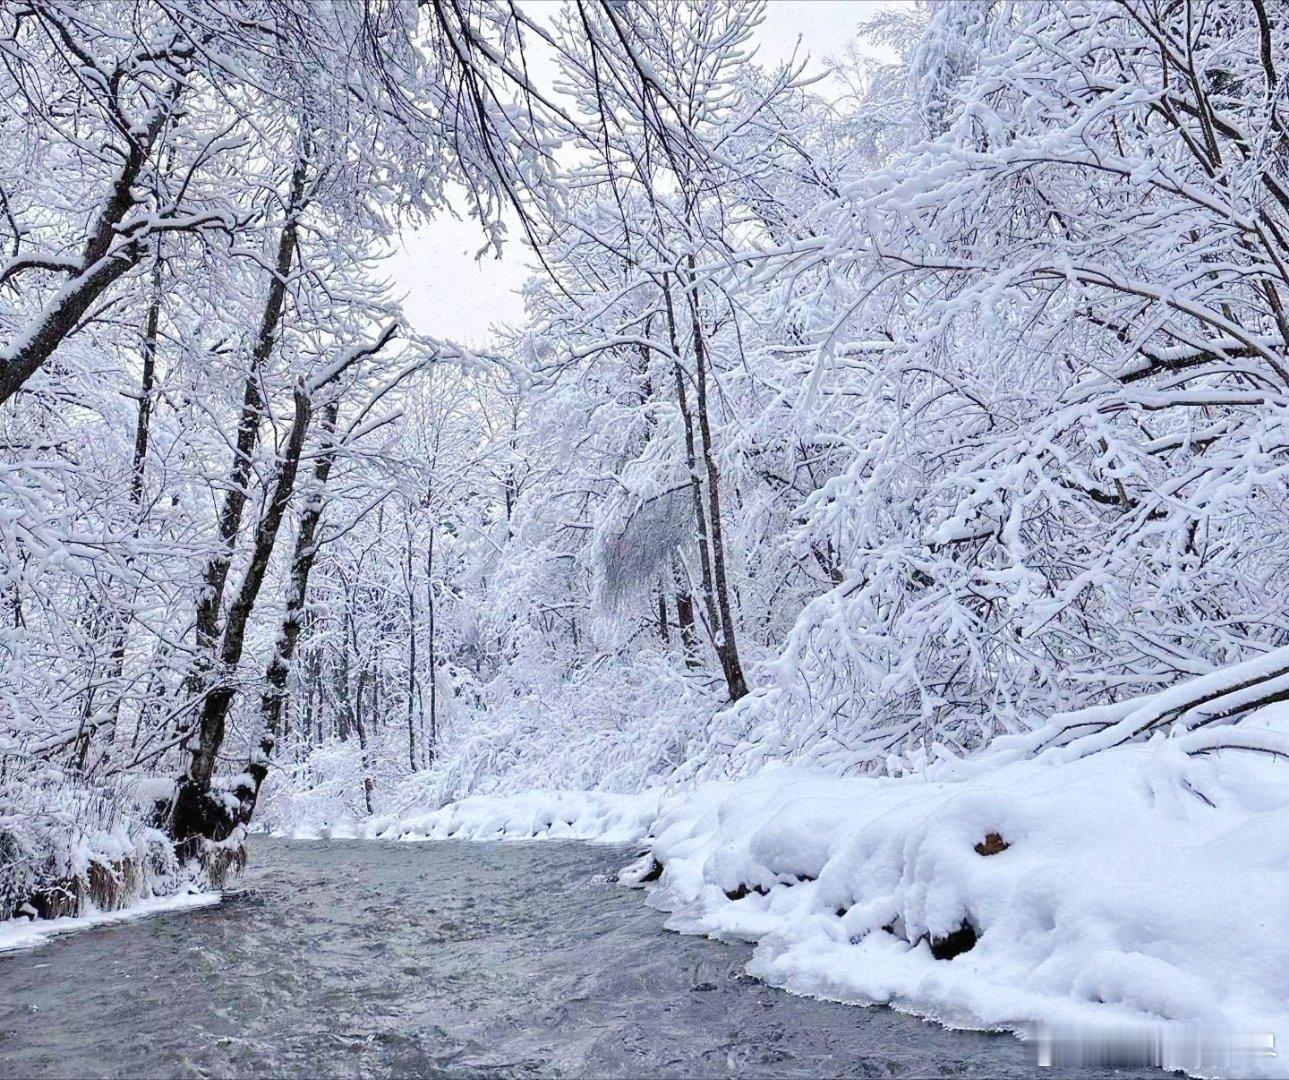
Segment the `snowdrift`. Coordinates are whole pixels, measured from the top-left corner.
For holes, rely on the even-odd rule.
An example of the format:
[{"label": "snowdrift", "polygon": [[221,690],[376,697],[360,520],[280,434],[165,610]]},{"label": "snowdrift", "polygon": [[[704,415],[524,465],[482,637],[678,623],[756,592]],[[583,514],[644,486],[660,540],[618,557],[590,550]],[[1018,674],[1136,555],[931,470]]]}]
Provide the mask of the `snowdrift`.
[{"label": "snowdrift", "polygon": [[558,839],[624,844],[640,840],[658,813],[661,791],[654,789],[631,795],[586,791],[532,791],[513,796],[472,796],[435,811],[390,824],[374,823],[379,838],[408,840],[449,838],[475,840]]},{"label": "snowdrift", "polygon": [[[622,874],[628,884],[657,879],[648,903],[668,912],[670,929],[756,943],[749,973],[788,990],[856,1003],[885,1003],[956,1026],[1146,1034],[1163,1065],[1202,1074],[1284,1076],[1284,1060],[1244,1051],[1264,1045],[1270,1032],[1283,1048],[1289,1035],[1289,765],[1270,753],[1189,753],[1187,735],[1148,740],[1068,761],[1055,756],[1009,761],[950,779],[916,777],[840,779],[800,767],[769,768],[750,780],[709,784],[665,802],[641,860]],[[1250,717],[1240,732],[1289,730],[1289,706],[1275,706]]]}]

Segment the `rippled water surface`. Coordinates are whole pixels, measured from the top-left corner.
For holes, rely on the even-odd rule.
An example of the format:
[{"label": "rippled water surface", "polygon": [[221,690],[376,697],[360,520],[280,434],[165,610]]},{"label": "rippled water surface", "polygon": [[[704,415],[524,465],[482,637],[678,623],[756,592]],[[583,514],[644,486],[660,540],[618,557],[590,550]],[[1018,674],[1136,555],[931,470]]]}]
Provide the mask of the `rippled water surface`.
[{"label": "rippled water surface", "polygon": [[1024,1046],[1010,1037],[951,1032],[884,1009],[863,1009],[794,997],[743,976],[748,948],[664,932],[661,915],[611,879],[629,851],[567,843],[493,844],[270,841],[257,837],[239,893],[217,907],[86,931],[26,952],[0,956],[0,1076],[697,1076],[934,1076],[1009,1077],[1051,1075],[1028,1064]]}]

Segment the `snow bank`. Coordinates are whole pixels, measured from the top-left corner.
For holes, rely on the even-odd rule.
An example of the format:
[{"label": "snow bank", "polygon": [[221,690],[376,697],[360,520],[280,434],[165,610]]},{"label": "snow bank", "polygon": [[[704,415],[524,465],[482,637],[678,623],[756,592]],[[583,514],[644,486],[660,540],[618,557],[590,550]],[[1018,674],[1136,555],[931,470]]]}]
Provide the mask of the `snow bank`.
[{"label": "snow bank", "polygon": [[655,884],[648,902],[669,913],[670,929],[755,943],[749,973],[792,991],[857,1003],[885,1003],[955,1026],[1005,1029],[1057,1039],[1088,1036],[1200,1075],[1283,1076],[1283,1062],[1247,1050],[1289,1040],[1289,763],[1277,754],[1217,749],[1226,741],[1275,749],[1289,730],[1289,705],[1263,710],[1234,727],[1215,725],[1075,757],[1061,751],[1021,759],[1005,751],[903,777],[840,778],[815,769],[770,765],[754,777],[630,795],[554,790],[471,796],[433,811],[397,814],[292,834],[411,840],[454,838],[472,840],[573,839],[625,844],[644,840],[647,852],[621,875],[624,883]]},{"label": "snow bank", "polygon": [[387,816],[322,828],[297,827],[289,834],[298,839],[356,837],[413,841],[450,838],[476,841],[550,839],[578,840],[616,844],[634,843],[646,835],[659,810],[660,789],[653,789],[634,794],[618,794],[595,791],[534,790],[507,795],[474,795],[438,809],[404,816]]},{"label": "snow bank", "polygon": [[[952,1025],[1023,1030],[1039,1023],[1062,1031],[1143,1032],[1160,1046],[1165,1064],[1207,1074],[1284,1075],[1284,1059],[1218,1053],[1233,1037],[1274,1033],[1280,1046],[1289,1046],[1289,763],[1254,753],[1187,754],[1182,739],[1159,737],[1150,742],[1106,751],[1077,761],[1019,760],[948,782],[915,777],[842,779],[799,768],[770,768],[748,780],[709,784],[665,801],[642,860],[622,874],[628,883],[659,879],[648,902],[668,912],[670,929],[756,942],[749,973],[796,992],[861,1003],[884,1002]],[[1289,729],[1289,709],[1276,707],[1241,726]],[[950,960],[933,956],[965,947]]]},{"label": "snow bank", "polygon": [[375,835],[382,838],[407,840],[452,838],[474,840],[568,839],[617,844],[633,843],[646,835],[659,810],[660,789],[654,789],[634,794],[618,794],[594,791],[568,791],[536,790],[506,796],[492,795],[471,796],[432,812],[387,824],[377,822]]},{"label": "snow bank", "polygon": [[221,901],[221,894],[214,892],[192,892],[143,899],[127,907],[110,911],[91,911],[79,916],[50,919],[32,919],[18,918],[0,922],[0,953],[38,946],[55,936],[104,925],[113,924],[164,913],[191,910],[216,904]]}]

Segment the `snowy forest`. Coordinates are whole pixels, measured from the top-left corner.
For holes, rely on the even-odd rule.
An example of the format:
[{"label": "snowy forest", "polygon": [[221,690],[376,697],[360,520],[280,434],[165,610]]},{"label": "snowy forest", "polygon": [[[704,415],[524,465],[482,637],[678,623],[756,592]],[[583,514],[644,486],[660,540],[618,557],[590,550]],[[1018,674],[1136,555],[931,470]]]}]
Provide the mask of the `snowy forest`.
[{"label": "snowy forest", "polygon": [[[1289,11],[1272,0],[1024,0],[891,4],[852,20],[874,53],[761,61],[756,46],[765,5],[749,0],[421,0],[3,0],[0,25],[0,915],[62,916],[235,875],[255,831],[333,831],[537,789],[621,796],[783,775],[946,783],[1041,759],[1069,766],[1164,742],[1177,756],[1169,782],[1198,812],[1221,802],[1188,768],[1253,769],[1264,810],[1286,783],[1289,673]],[[454,295],[403,296],[389,276],[404,237],[453,215],[480,227],[482,261],[516,250],[530,263],[523,320],[470,343],[415,328],[403,308],[452,308]]]}]

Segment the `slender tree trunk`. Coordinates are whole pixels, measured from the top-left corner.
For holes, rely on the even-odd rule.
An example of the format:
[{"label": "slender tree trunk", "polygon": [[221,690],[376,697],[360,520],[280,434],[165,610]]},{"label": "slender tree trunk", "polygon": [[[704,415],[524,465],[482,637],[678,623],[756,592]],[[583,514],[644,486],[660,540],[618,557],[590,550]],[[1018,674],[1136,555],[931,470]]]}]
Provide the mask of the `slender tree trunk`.
[{"label": "slender tree trunk", "polygon": [[[315,647],[308,652],[305,665],[305,712],[303,720],[303,738],[306,745],[316,739],[321,742],[323,735],[319,702],[321,690],[320,651]],[[306,623],[311,622],[306,613]]]},{"label": "slender tree trunk", "polygon": [[219,520],[218,535],[215,550],[208,561],[203,576],[203,588],[196,616],[197,651],[200,657],[212,651],[218,636],[218,618],[238,532],[248,497],[254,452],[262,422],[264,407],[260,379],[276,342],[284,313],[288,278],[297,248],[299,218],[305,203],[306,160],[302,156],[297,162],[292,178],[285,219],[280,233],[274,269],[244,385],[243,402],[237,429],[236,448]]},{"label": "slender tree trunk", "polygon": [[[674,371],[678,399],[685,430],[686,461],[690,477],[691,494],[698,531],[702,596],[710,636],[724,675],[730,700],[735,701],[746,695],[747,689],[738,654],[726,577],[719,494],[719,476],[712,453],[706,391],[706,345],[690,283],[681,281],[686,288],[692,323],[696,366],[697,415],[699,439],[695,435],[694,414],[690,408],[683,372],[677,360]],[[664,296],[669,335],[673,353],[679,357],[679,343],[669,283],[664,282]],[[704,473],[708,495],[705,507],[702,495]],[[704,467],[701,474],[697,458],[701,446]]]},{"label": "slender tree trunk", "polygon": [[158,237],[151,272],[151,295],[141,347],[142,372],[137,413],[131,477],[131,499],[137,512],[142,507],[146,473],[146,465],[150,433],[150,420],[152,411],[162,295],[162,265],[160,238]]},{"label": "slender tree trunk", "polygon": [[707,484],[714,581],[722,630],[717,646],[731,701],[737,701],[748,693],[737,647],[736,632],[727,577],[720,496],[719,473],[715,460],[709,413],[707,390],[708,356],[697,298],[694,255],[686,257],[690,273],[685,284],[693,331],[696,369],[697,410]]},{"label": "slender tree trunk", "polygon": [[99,681],[97,647],[100,638],[100,627],[105,608],[102,598],[87,602],[89,609],[86,616],[86,635],[93,643],[89,659],[89,667],[85,677],[85,688],[83,693],[77,735],[72,745],[75,767],[81,771],[85,770],[93,734],[97,725],[94,719],[94,704]]},{"label": "slender tree trunk", "polygon": [[413,551],[410,515],[406,527],[406,551],[405,572],[409,636],[408,645],[407,708],[408,756],[410,771],[416,772],[418,767],[416,754],[415,717],[420,693],[417,675],[417,634],[415,596],[415,583],[413,573]]},{"label": "slender tree trunk", "polygon": [[[155,368],[162,297],[161,283],[162,267],[160,240],[158,236],[151,273],[151,298],[146,318],[141,350],[142,367],[131,474],[130,494],[135,516],[133,532],[137,538],[140,531],[155,380]],[[118,686],[124,671],[129,623],[128,612],[118,612],[116,616],[110,662],[111,683]],[[119,719],[123,695],[119,688],[114,695],[110,713],[108,743],[113,740]]]},{"label": "slender tree trunk", "polygon": [[688,576],[678,557],[673,553],[671,572],[671,578],[675,587],[675,602],[680,638],[686,666],[692,669],[698,665],[698,642],[695,624],[694,604],[692,594],[686,586]]},{"label": "slender tree trunk", "polygon": [[684,375],[679,359],[680,353],[678,336],[669,282],[665,278],[663,291],[670,345],[676,359],[673,366],[678,405],[682,416],[687,470],[690,479],[691,499],[698,533],[702,597],[708,620],[708,630],[714,645],[720,632],[719,614],[715,605],[706,515],[702,495],[702,482],[698,468],[693,416],[690,410]]},{"label": "slender tree trunk", "polygon": [[370,773],[368,754],[368,741],[363,712],[363,695],[369,672],[364,665],[360,670],[355,698],[354,725],[359,744],[365,807],[369,814],[373,812],[372,794],[374,785]]},{"label": "slender tree trunk", "polygon": [[[347,741],[352,732],[352,716],[353,712],[351,696],[350,676],[349,615],[346,611],[344,633],[334,674],[333,687],[336,700],[336,725],[338,737],[343,741]],[[347,591],[348,585],[342,579],[342,585]]]},{"label": "slender tree trunk", "polygon": [[436,610],[434,588],[434,544],[436,531],[432,520],[427,545],[426,567],[427,571],[427,619],[429,676],[430,680],[429,695],[429,725],[427,755],[427,766],[433,764],[437,753],[438,723],[437,702],[437,658],[436,635]]},{"label": "slender tree trunk", "polygon": [[697,638],[692,595],[686,591],[679,591],[676,595],[677,616],[686,666],[690,668],[696,667],[698,662],[697,649]]},{"label": "slender tree trunk", "polygon": [[363,712],[364,694],[369,673],[358,646],[357,633],[357,621],[355,617],[354,604],[361,579],[361,564],[356,575],[353,590],[348,592],[348,601],[345,613],[345,669],[347,675],[350,667],[349,655],[358,667],[356,684],[351,689],[346,679],[346,717],[349,728],[356,735],[359,745],[361,770],[365,805],[370,814],[372,810],[372,786],[368,758],[368,741]]},{"label": "slender tree trunk", "polygon": [[511,417],[511,435],[508,443],[510,454],[504,468],[503,479],[503,490],[505,505],[505,515],[508,536],[513,536],[513,526],[512,517],[519,494],[519,480],[514,462],[518,444],[518,428],[519,418],[516,410]]}]

